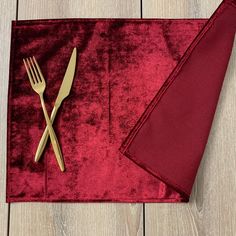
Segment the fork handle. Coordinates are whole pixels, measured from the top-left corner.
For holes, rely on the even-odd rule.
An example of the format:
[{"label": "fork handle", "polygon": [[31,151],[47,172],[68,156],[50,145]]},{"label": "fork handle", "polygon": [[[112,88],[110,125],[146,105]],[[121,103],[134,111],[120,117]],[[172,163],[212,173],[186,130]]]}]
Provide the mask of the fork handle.
[{"label": "fork handle", "polygon": [[[49,137],[49,133],[47,125],[46,127],[41,138],[39,143],[37,149],[35,156],[35,162],[38,162],[40,159],[47,143]],[[59,106],[54,106],[52,111],[51,114],[50,118],[52,125],[53,123],[55,118],[58,110],[59,108]]]},{"label": "fork handle", "polygon": [[58,163],[61,170],[62,171],[66,170],[65,169],[63,160],[61,151],[60,146],[51,122],[48,115],[44,101],[43,96],[44,95],[40,94],[41,105],[42,105],[43,110],[47,125],[51,141],[56,158]]}]

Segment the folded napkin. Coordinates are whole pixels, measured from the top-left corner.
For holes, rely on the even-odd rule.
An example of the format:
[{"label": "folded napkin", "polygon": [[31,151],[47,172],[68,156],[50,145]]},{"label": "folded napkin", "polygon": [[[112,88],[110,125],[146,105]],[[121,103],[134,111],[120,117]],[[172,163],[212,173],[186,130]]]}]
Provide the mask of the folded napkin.
[{"label": "folded napkin", "polygon": [[[232,48],[236,27],[236,0],[224,0],[209,20],[203,19],[70,19],[13,21],[12,30],[8,111],[7,154],[7,202],[37,201],[106,202],[188,202],[194,181],[206,143]],[[52,148],[49,141],[40,163],[34,163],[34,156],[40,139],[46,125],[38,96],[33,92],[29,83],[22,59],[34,55],[38,61],[47,83],[45,98],[48,111],[51,111],[62,81],[73,47],[77,47],[78,57],[74,82],[70,94],[63,104],[53,125],[62,148],[66,169],[64,173],[59,170]]]}]

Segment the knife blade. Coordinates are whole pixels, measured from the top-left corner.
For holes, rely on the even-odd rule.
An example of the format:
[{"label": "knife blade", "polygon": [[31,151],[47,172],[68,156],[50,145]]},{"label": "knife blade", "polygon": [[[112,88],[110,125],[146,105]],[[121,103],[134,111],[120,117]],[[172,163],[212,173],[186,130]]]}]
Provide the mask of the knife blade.
[{"label": "knife blade", "polygon": [[[76,65],[77,50],[75,46],[71,55],[65,74],[61,85],[52,111],[50,118],[51,119],[51,123],[53,123],[56,116],[58,110],[63,100],[69,95],[72,85],[74,77]],[[48,128],[46,127],[38,145],[37,150],[35,156],[35,162],[38,162],[40,159],[45,148],[49,135]]]}]

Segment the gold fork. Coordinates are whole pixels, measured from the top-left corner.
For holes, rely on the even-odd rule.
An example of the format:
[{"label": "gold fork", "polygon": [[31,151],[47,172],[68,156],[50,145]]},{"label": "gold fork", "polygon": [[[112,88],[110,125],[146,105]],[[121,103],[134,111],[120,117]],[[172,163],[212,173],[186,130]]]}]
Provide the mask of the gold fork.
[{"label": "gold fork", "polygon": [[54,152],[61,171],[64,171],[65,169],[61,151],[57,137],[53,128],[46,109],[43,96],[46,86],[45,80],[40,69],[35,57],[31,58],[32,57],[24,59],[23,60],[29,79],[30,83],[33,89],[40,97],[41,103],[46,121],[49,132],[50,137]]}]

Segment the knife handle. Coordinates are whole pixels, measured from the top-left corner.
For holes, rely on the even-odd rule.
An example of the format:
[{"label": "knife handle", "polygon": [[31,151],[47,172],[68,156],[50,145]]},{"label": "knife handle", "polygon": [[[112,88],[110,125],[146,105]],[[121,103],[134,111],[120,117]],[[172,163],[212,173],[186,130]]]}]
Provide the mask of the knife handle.
[{"label": "knife handle", "polygon": [[[35,156],[35,162],[38,162],[40,159],[47,143],[48,137],[49,139],[49,133],[47,125],[42,136],[38,145],[37,150]],[[52,125],[53,123],[55,118],[58,110],[59,106],[54,106],[52,111],[51,114],[50,118]]]}]

